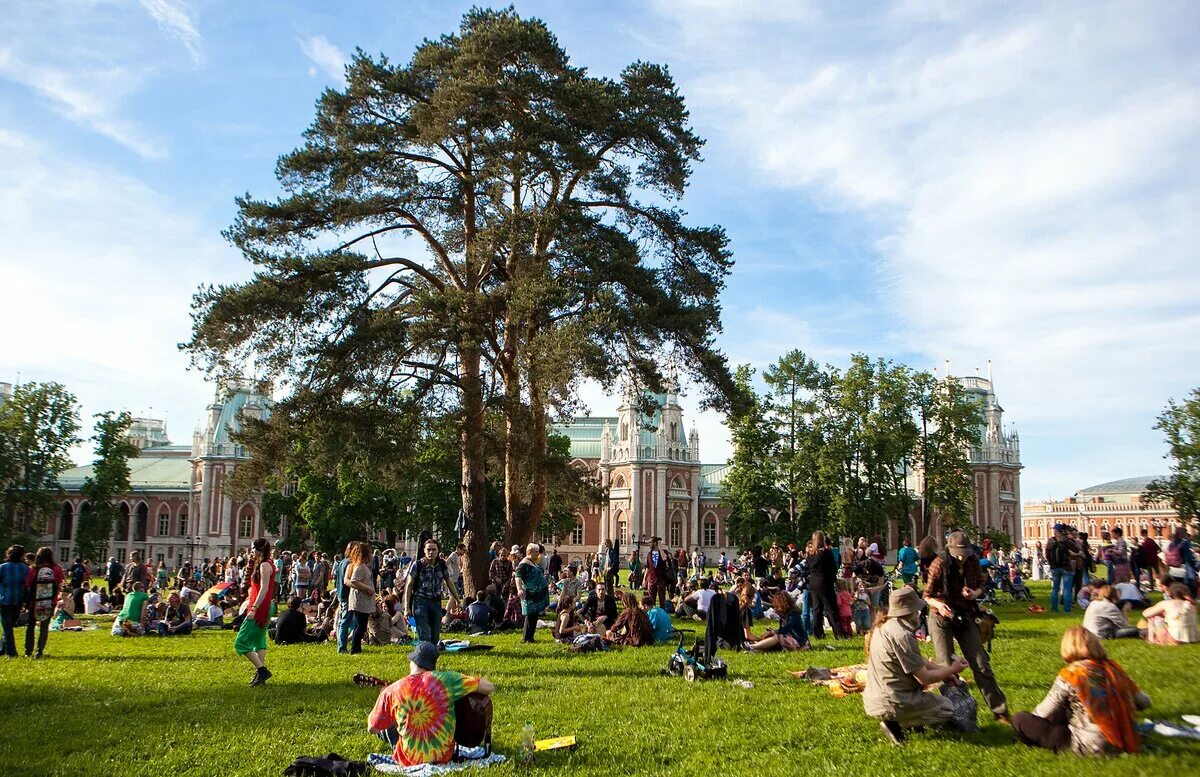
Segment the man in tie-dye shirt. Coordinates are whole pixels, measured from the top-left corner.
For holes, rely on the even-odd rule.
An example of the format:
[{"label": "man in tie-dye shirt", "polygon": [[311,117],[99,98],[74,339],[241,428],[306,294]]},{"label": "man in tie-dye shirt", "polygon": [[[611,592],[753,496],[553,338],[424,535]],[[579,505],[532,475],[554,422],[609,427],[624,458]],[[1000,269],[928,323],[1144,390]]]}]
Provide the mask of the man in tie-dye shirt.
[{"label": "man in tie-dye shirt", "polygon": [[419,642],[409,655],[410,675],[382,689],[368,720],[368,730],[380,736],[394,747],[393,758],[402,766],[445,763],[454,758],[455,702],[474,692],[489,695],[495,690],[493,684],[486,679],[467,676],[451,671],[436,671],[438,648],[430,642]]}]

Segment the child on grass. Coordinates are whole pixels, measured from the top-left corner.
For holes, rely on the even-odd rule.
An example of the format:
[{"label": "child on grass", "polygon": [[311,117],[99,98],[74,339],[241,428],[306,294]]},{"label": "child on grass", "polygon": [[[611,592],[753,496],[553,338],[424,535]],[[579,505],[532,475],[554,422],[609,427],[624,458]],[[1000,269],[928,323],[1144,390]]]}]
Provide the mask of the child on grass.
[{"label": "child on grass", "polygon": [[849,580],[843,578],[837,581],[838,593],[837,591],[838,618],[842,633],[847,635],[851,633],[851,628],[853,597],[850,592]]},{"label": "child on grass", "polygon": [[870,594],[865,582],[859,578],[856,582],[856,589],[852,609],[852,617],[855,633],[861,635],[870,630],[872,621]]}]

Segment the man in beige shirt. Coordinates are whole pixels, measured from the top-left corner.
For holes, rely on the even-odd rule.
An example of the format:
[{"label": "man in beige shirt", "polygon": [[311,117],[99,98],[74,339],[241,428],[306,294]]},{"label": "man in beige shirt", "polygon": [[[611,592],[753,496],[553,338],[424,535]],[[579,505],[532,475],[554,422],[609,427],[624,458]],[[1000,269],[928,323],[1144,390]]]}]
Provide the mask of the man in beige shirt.
[{"label": "man in beige shirt", "polygon": [[878,719],[887,738],[896,746],[904,742],[903,729],[921,726],[939,727],[951,720],[952,703],[943,696],[925,692],[924,687],[956,676],[968,666],[961,658],[955,658],[948,667],[926,660],[921,654],[915,635],[925,603],[913,588],[906,586],[891,592],[887,620],[873,631],[870,639],[867,680],[864,692],[864,710],[871,717]]}]

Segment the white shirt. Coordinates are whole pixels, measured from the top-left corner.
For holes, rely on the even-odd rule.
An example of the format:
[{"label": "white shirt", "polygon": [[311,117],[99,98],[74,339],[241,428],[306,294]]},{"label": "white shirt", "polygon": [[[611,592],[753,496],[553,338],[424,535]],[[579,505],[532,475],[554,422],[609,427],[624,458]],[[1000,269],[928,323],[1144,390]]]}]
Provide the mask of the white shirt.
[{"label": "white shirt", "polygon": [[101,603],[101,595],[97,592],[93,592],[89,591],[83,595],[85,613],[89,615],[98,614]]},{"label": "white shirt", "polygon": [[691,598],[695,598],[698,610],[706,613],[712,600],[716,595],[716,591],[707,588],[696,591]]},{"label": "white shirt", "polygon": [[211,604],[208,608],[208,620],[213,621],[223,618],[224,614],[224,611],[222,607],[216,604]]},{"label": "white shirt", "polygon": [[1141,601],[1143,598],[1139,588],[1130,582],[1122,582],[1115,585],[1119,600],[1128,601]]}]

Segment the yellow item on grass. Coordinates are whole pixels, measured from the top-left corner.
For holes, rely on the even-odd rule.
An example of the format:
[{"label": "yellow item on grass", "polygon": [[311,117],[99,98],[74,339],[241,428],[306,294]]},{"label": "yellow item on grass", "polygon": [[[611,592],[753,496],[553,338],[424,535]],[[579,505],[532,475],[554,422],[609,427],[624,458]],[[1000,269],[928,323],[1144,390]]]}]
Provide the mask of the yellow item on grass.
[{"label": "yellow item on grass", "polygon": [[575,735],[566,736],[535,741],[534,746],[536,751],[543,751],[567,748],[572,748],[577,744]]}]

